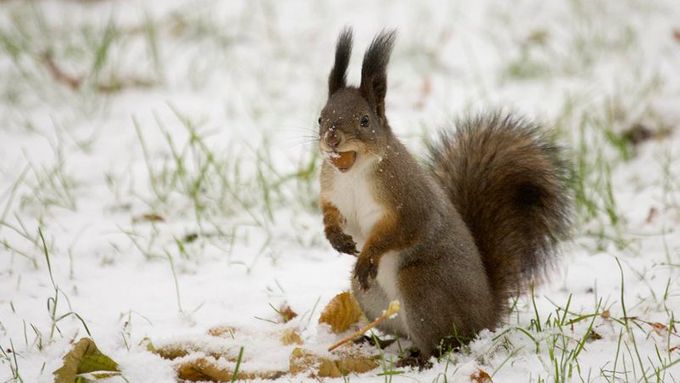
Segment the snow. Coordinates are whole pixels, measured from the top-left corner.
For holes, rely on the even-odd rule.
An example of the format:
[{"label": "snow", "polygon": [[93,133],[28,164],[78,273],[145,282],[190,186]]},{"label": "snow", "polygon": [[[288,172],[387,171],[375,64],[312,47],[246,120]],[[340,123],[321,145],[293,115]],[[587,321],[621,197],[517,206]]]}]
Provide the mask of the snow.
[{"label": "snow", "polygon": [[[466,381],[479,368],[493,375],[494,381],[611,380],[629,381],[680,380],[680,338],[676,330],[680,304],[680,90],[680,3],[674,0],[573,1],[377,2],[129,1],[50,1],[37,2],[7,1],[0,8],[0,342],[0,381],[49,382],[73,342],[89,332],[101,350],[119,363],[128,382],[175,382],[174,362],[149,353],[143,343],[146,338],[156,346],[184,342],[235,352],[244,347],[244,369],[286,370],[292,346],[282,346],[278,338],[284,329],[299,329],[305,347],[321,354],[341,337],[317,322],[322,308],[334,295],[348,288],[354,258],[337,254],[324,239],[318,208],[316,122],[327,95],[327,78],[337,34],[346,24],[355,27],[355,43],[348,82],[358,84],[362,51],[382,27],[399,29],[388,77],[387,113],[394,130],[414,153],[423,155],[423,140],[462,115],[501,107],[524,114],[558,130],[557,138],[569,148],[577,165],[584,165],[584,198],[592,202],[595,210],[579,209],[572,241],[565,243],[560,260],[533,294],[521,296],[503,328],[483,332],[469,346],[424,371],[404,370],[393,381]],[[66,74],[85,75],[83,89],[75,91],[54,80],[39,57],[48,49]],[[616,138],[636,123],[663,133],[622,151]],[[145,78],[152,84],[104,94],[95,90],[96,82]],[[286,302],[300,315],[283,325],[274,309]],[[206,332],[217,325],[237,328],[234,339],[211,337]],[[382,368],[349,378],[354,382],[385,381]],[[107,27],[114,31],[99,72],[94,71],[97,53],[105,44]],[[48,303],[56,295],[51,276],[58,290],[54,330]],[[38,229],[44,234],[52,269],[49,273]],[[390,359],[399,352],[395,344],[384,354]],[[280,381],[302,381],[304,376],[284,376]],[[580,339],[589,339],[576,356]]]}]

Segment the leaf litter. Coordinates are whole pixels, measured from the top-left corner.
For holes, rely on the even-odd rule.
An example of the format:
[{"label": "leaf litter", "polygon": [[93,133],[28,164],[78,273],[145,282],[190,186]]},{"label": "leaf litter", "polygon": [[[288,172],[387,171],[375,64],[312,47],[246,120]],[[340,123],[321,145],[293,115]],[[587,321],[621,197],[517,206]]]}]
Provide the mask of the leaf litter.
[{"label": "leaf litter", "polygon": [[[220,382],[236,380],[275,379],[285,375],[316,377],[337,377],[368,372],[379,366],[381,351],[371,346],[349,343],[353,339],[374,327],[376,321],[367,325],[335,344],[349,344],[333,352],[326,350],[329,342],[337,340],[338,336],[360,323],[363,315],[355,299],[348,291],[335,296],[324,309],[318,322],[328,324],[330,333],[321,326],[316,337],[308,337],[308,344],[303,338],[299,322],[292,320],[298,316],[289,305],[283,305],[277,312],[282,320],[278,323],[272,323],[267,331],[253,331],[228,325],[221,325],[210,328],[205,335],[194,335],[155,344],[147,338],[142,343],[148,351],[172,362],[178,378],[188,381],[201,381]],[[376,322],[391,319],[396,312],[393,303]],[[283,353],[287,353],[287,366],[281,363]],[[273,362],[272,358],[277,358],[278,362]],[[267,353],[257,351],[266,349]]]}]

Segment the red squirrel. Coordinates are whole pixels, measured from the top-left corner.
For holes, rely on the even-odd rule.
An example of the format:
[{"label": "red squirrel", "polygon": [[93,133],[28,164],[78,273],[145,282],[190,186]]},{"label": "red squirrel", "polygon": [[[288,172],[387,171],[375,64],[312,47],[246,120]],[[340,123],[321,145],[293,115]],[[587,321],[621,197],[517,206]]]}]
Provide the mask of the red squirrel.
[{"label": "red squirrel", "polygon": [[397,317],[378,326],[385,332],[409,338],[425,359],[440,351],[442,346],[454,347],[470,340],[482,329],[495,329],[507,313],[509,298],[523,291],[532,279],[541,276],[556,254],[556,245],[569,233],[571,204],[569,185],[569,167],[560,148],[549,142],[538,126],[519,118],[499,113],[484,115],[459,122],[456,130],[445,129],[429,145],[429,159],[424,167],[413,157],[392,131],[385,114],[386,70],[395,38],[395,32],[382,32],[375,37],[364,55],[359,87],[347,86],[346,76],[352,45],[352,31],[346,28],[340,35],[336,47],[335,62],[328,79],[328,100],[319,117],[319,147],[324,158],[320,178],[320,200],[326,237],[337,251],[357,256],[351,283],[353,293],[368,318],[375,318],[395,299],[401,302],[401,311]]}]

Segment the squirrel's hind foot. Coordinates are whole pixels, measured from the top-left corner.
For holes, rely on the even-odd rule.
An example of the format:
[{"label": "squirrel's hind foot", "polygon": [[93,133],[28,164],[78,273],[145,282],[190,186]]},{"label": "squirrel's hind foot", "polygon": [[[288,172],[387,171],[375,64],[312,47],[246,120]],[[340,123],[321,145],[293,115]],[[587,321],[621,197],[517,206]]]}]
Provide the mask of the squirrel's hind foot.
[{"label": "squirrel's hind foot", "polygon": [[404,354],[400,356],[395,365],[395,366],[400,368],[405,367],[410,367],[415,368],[417,367],[419,371],[432,368],[433,364],[428,356],[426,356],[416,348],[410,348],[405,350]]}]

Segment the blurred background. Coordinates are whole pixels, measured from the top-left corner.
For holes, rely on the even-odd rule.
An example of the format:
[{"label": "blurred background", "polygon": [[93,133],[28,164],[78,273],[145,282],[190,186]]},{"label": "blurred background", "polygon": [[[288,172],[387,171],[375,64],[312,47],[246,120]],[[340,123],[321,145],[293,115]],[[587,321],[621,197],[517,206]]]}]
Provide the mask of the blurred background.
[{"label": "blurred background", "polygon": [[[515,112],[544,124],[567,150],[574,165],[575,239],[565,246],[563,261],[536,296],[521,298],[502,338],[487,333],[453,363],[474,363],[509,380],[576,379],[633,380],[678,378],[678,336],[674,326],[680,305],[680,84],[680,2],[675,0],[451,1],[74,1],[0,1],[0,347],[0,380],[48,381],[73,339],[89,334],[122,364],[129,381],[175,381],[172,365],[137,346],[142,338],[162,339],[177,334],[203,334],[206,328],[224,322],[262,330],[270,324],[252,319],[273,314],[270,306],[286,301],[306,316],[300,324],[304,341],[315,343],[317,306],[347,287],[352,260],[334,253],[323,237],[318,201],[316,121],[325,101],[337,34],[345,25],[355,28],[355,43],[348,82],[358,84],[363,50],[383,27],[399,30],[388,74],[387,115],[394,130],[417,156],[424,155],[423,144],[440,128],[454,127],[457,118],[497,109]],[[430,372],[403,375],[425,382],[456,374],[440,363]],[[555,315],[578,319],[568,327],[535,326]],[[271,365],[287,364],[287,355],[272,354]],[[595,338],[580,356],[570,352]],[[531,342],[517,328],[532,334]]]}]

